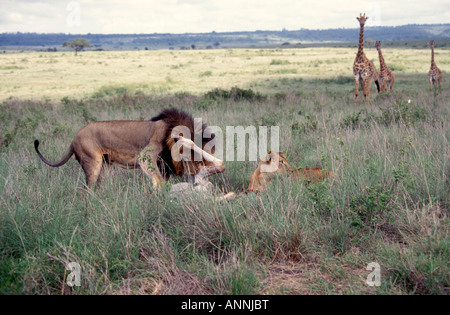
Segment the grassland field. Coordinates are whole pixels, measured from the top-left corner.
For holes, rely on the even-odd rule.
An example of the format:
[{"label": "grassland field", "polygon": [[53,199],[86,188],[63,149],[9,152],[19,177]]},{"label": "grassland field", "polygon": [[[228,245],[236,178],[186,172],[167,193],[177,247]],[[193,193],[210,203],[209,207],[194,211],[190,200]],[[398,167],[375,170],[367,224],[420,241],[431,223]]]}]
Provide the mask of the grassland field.
[{"label": "grassland field", "polygon": [[[371,104],[355,103],[352,66],[356,51],[348,48],[306,48],[302,49],[245,49],[132,51],[64,53],[32,52],[2,54],[0,61],[0,294],[448,294],[450,285],[449,190],[450,51],[436,48],[436,63],[445,75],[441,91],[430,91],[427,74],[430,64],[430,49],[383,49],[384,60],[396,75],[395,91],[377,94],[372,85]],[[43,155],[55,161],[64,154],[77,131],[89,122],[113,119],[149,119],[168,107],[180,108],[214,126],[280,126],[280,147],[293,167],[323,167],[337,174],[336,179],[308,185],[280,177],[265,193],[247,195],[229,202],[217,203],[210,198],[174,200],[169,197],[170,185],[184,179],[173,178],[160,192],[153,191],[147,178],[141,172],[112,169],[94,191],[84,193],[84,174],[74,159],[60,168],[50,168],[41,162],[34,151],[33,140],[39,138]],[[210,177],[219,192],[240,191],[246,187],[257,162],[226,161],[226,173]],[[66,265],[76,261],[81,267],[81,286],[68,287]],[[381,268],[381,286],[367,286],[367,264],[377,262]],[[379,67],[376,49],[366,49],[366,54]]]},{"label": "grassland field", "polygon": [[[229,89],[233,86],[252,89],[266,93],[274,93],[282,91],[277,85],[270,86],[266,83],[278,79],[322,79],[342,76],[351,77],[355,50],[347,48],[307,48],[303,49],[243,49],[170,51],[166,50],[154,51],[83,52],[76,56],[67,52],[46,53],[42,52],[31,52],[3,55],[0,61],[0,91],[1,99],[9,98],[44,99],[59,100],[65,96],[82,98],[91,95],[99,91],[117,88],[126,88],[134,92],[165,94],[181,92],[200,94],[215,88]],[[430,64],[430,50],[389,49],[383,49],[388,66],[399,74],[427,74]],[[436,59],[442,71],[450,71],[449,50],[436,50]],[[366,53],[370,59],[374,60],[379,69],[378,56],[376,49],[366,49]],[[299,88],[296,84],[291,90]]]}]

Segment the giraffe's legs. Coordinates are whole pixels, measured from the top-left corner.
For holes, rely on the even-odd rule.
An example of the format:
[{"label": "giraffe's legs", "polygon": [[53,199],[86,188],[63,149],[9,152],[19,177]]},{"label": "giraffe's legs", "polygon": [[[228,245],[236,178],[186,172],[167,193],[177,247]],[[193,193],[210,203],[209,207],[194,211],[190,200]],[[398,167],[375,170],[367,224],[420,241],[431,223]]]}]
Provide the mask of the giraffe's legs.
[{"label": "giraffe's legs", "polygon": [[365,83],[364,94],[365,99],[367,104],[371,103],[370,102],[370,90],[372,82],[372,77],[370,77],[366,79],[364,83]]},{"label": "giraffe's legs", "polygon": [[358,79],[357,75],[354,76],[355,84],[355,103],[357,103],[359,95],[359,86]]},{"label": "giraffe's legs", "polygon": [[388,83],[386,79],[384,77],[381,90],[382,92],[386,92],[387,90]]},{"label": "giraffe's legs", "polygon": [[359,81],[359,83],[361,87],[363,94],[364,100],[365,98],[366,93],[365,90],[365,80],[362,78],[360,78]]},{"label": "giraffe's legs", "polygon": [[392,72],[390,86],[390,91],[393,92],[394,90],[395,76]]}]

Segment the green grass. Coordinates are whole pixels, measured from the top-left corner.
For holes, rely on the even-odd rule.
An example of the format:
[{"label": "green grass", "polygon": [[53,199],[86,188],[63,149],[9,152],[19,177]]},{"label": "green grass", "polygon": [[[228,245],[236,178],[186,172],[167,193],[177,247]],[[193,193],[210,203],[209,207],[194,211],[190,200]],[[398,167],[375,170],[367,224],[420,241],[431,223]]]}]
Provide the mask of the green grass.
[{"label": "green grass", "polygon": [[[293,77],[255,78],[254,85],[230,88],[223,86],[197,95],[185,91],[173,94],[147,93],[146,86],[103,84],[89,96],[80,98],[69,95],[58,101],[16,99],[4,100],[0,108],[0,294],[368,294],[448,294],[449,280],[449,128],[449,87],[445,82],[441,93],[429,92],[426,74],[398,74],[395,93],[376,94],[373,88],[371,105],[353,102],[353,81],[344,76],[332,75],[323,78]],[[170,199],[168,186],[160,192],[152,191],[151,184],[141,172],[112,168],[96,191],[86,194],[83,189],[84,175],[77,161],[71,160],[58,170],[44,165],[37,157],[33,147],[33,139],[41,140],[41,151],[52,160],[61,158],[78,129],[92,121],[115,119],[149,119],[168,106],[180,108],[224,130],[226,126],[275,125],[280,127],[280,147],[293,167],[323,167],[336,173],[337,179],[307,186],[283,178],[278,180],[264,193],[246,195],[224,204],[190,198],[179,201]],[[226,161],[227,172],[210,178],[219,189],[226,192],[244,190],[257,163]],[[82,286],[71,288],[66,284],[68,262],[78,262],[81,267]],[[366,286],[367,265],[372,262],[381,264],[381,287]],[[214,79],[217,69],[203,76]],[[282,60],[271,55],[268,60]]]}]

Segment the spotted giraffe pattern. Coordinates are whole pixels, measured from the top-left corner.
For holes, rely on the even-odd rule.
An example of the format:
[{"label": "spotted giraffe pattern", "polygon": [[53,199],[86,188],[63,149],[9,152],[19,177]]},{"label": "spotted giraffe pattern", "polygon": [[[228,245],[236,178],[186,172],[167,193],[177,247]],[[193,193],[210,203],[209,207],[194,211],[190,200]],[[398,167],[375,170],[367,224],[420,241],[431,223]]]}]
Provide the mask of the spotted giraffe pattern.
[{"label": "spotted giraffe pattern", "polygon": [[434,85],[435,88],[439,87],[439,91],[441,89],[442,77],[442,73],[440,69],[436,66],[434,58],[434,47],[435,43],[432,39],[432,41],[430,41],[431,55],[431,64],[429,72],[429,76],[430,90],[432,90]]},{"label": "spotted giraffe pattern", "polygon": [[391,92],[393,90],[395,79],[395,77],[393,71],[387,67],[382,54],[380,46],[381,46],[381,42],[377,40],[376,45],[376,47],[378,52],[380,64],[379,80],[380,86],[380,92],[386,92],[387,88],[388,86]]},{"label": "spotted giraffe pattern", "polygon": [[364,43],[364,25],[368,18],[364,15],[360,14],[360,17],[356,17],[360,24],[360,31],[358,52],[354,62],[353,69],[354,78],[355,82],[355,104],[358,100],[359,94],[359,85],[361,85],[366,102],[368,103],[370,99],[370,91],[373,78],[375,78],[375,83],[377,87],[377,91],[379,92],[379,87],[378,74],[374,65],[366,56],[363,49]]}]

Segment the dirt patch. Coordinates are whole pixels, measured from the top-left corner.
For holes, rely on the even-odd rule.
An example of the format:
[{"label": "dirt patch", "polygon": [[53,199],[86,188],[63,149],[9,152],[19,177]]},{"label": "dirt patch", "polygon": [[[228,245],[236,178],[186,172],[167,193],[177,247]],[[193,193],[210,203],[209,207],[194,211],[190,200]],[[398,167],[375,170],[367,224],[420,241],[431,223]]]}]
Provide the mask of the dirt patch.
[{"label": "dirt patch", "polygon": [[373,294],[372,290],[363,283],[367,275],[364,269],[356,269],[347,265],[341,266],[335,268],[326,266],[320,263],[302,262],[304,263],[279,263],[272,265],[267,269],[266,280],[264,284],[264,289],[260,294],[307,295],[340,294]]},{"label": "dirt patch", "polygon": [[264,284],[265,289],[261,294],[311,294],[308,284],[309,279],[308,270],[312,268],[305,263],[297,264],[292,263],[290,264],[279,263],[269,267],[265,285]]}]

